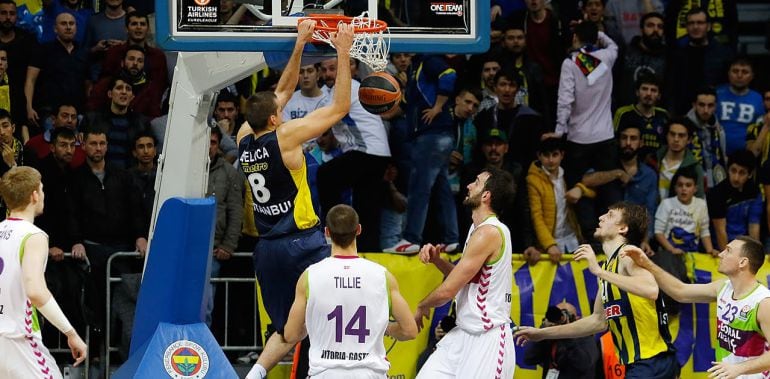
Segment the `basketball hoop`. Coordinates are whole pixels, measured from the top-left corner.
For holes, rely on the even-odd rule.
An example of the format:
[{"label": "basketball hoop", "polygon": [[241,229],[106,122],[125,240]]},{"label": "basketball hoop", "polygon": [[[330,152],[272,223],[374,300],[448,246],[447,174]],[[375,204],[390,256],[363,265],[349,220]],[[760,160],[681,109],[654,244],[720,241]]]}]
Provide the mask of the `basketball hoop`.
[{"label": "basketball hoop", "polygon": [[386,22],[368,17],[368,11],[354,17],[332,14],[312,14],[298,20],[298,24],[307,18],[317,21],[313,34],[313,41],[322,42],[334,47],[333,43],[330,38],[331,34],[337,31],[337,24],[342,23],[353,25],[354,39],[350,52],[351,56],[366,64],[373,70],[377,72],[384,71],[387,65],[390,42],[389,34],[386,36],[387,26]]}]

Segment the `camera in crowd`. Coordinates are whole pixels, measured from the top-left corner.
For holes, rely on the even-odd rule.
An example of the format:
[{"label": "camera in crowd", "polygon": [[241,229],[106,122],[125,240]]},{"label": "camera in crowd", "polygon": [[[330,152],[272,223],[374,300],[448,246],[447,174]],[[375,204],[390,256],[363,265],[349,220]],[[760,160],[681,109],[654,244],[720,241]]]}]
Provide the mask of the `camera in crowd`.
[{"label": "camera in crowd", "polygon": [[558,325],[564,325],[576,321],[576,315],[568,310],[555,305],[548,307],[545,317],[542,322],[542,327],[546,327]]}]

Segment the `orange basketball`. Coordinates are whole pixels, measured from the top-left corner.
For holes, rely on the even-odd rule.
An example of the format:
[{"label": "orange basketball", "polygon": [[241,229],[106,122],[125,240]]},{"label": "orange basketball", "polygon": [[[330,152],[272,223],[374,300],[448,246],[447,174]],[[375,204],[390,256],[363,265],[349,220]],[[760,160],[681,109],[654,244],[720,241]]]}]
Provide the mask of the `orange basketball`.
[{"label": "orange basketball", "polygon": [[358,93],[360,102],[365,109],[369,112],[378,115],[389,111],[395,108],[401,100],[401,92],[399,82],[389,74],[384,72],[376,72],[362,79]]}]

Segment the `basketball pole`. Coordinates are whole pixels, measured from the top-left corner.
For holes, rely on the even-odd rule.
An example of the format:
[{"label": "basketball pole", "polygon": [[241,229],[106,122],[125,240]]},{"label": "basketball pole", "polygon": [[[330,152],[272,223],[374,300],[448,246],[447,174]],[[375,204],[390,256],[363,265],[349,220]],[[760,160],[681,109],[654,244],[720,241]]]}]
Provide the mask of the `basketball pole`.
[{"label": "basketball pole", "polygon": [[[209,282],[216,204],[214,197],[204,199],[208,178],[210,134],[209,120],[218,90],[233,83],[265,65],[263,53],[207,52],[182,53],[178,57],[171,86],[169,116],[166,126],[163,152],[159,158],[155,188],[156,192],[149,234],[149,245],[135,312],[135,321],[128,360],[115,372],[115,378],[165,377],[164,372],[172,377],[205,377],[227,379],[237,378],[236,373],[209,329],[203,322],[205,298]],[[109,351],[104,361],[110,377]]]},{"label": "basketball pole", "polygon": [[239,52],[179,52],[171,86],[169,115],[166,127],[163,150],[159,157],[155,187],[156,192],[148,239],[148,254],[151,254],[151,246],[159,209],[165,201],[172,197],[199,198],[204,196],[207,188],[209,161],[208,152],[210,131],[208,121],[215,103],[217,91],[238,81],[255,71],[265,68],[264,55],[260,52],[245,53]]}]

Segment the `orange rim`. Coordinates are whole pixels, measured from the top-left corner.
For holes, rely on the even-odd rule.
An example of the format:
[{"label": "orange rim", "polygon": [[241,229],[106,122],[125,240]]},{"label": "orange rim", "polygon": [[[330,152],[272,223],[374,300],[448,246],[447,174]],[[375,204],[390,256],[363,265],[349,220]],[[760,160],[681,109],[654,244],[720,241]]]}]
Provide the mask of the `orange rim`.
[{"label": "orange rim", "polygon": [[[348,24],[353,20],[353,17],[341,15],[329,14],[311,14],[306,17],[300,18],[299,17],[298,24],[307,19],[316,20],[318,23],[314,29],[318,31],[333,32],[337,31],[336,25],[340,22]],[[380,20],[374,20],[375,25],[370,27],[354,27],[354,33],[374,33],[384,31],[387,27],[387,22]],[[328,24],[334,24],[334,26],[327,26],[319,25],[322,20]],[[363,20],[372,20],[369,18],[364,16]]]}]

